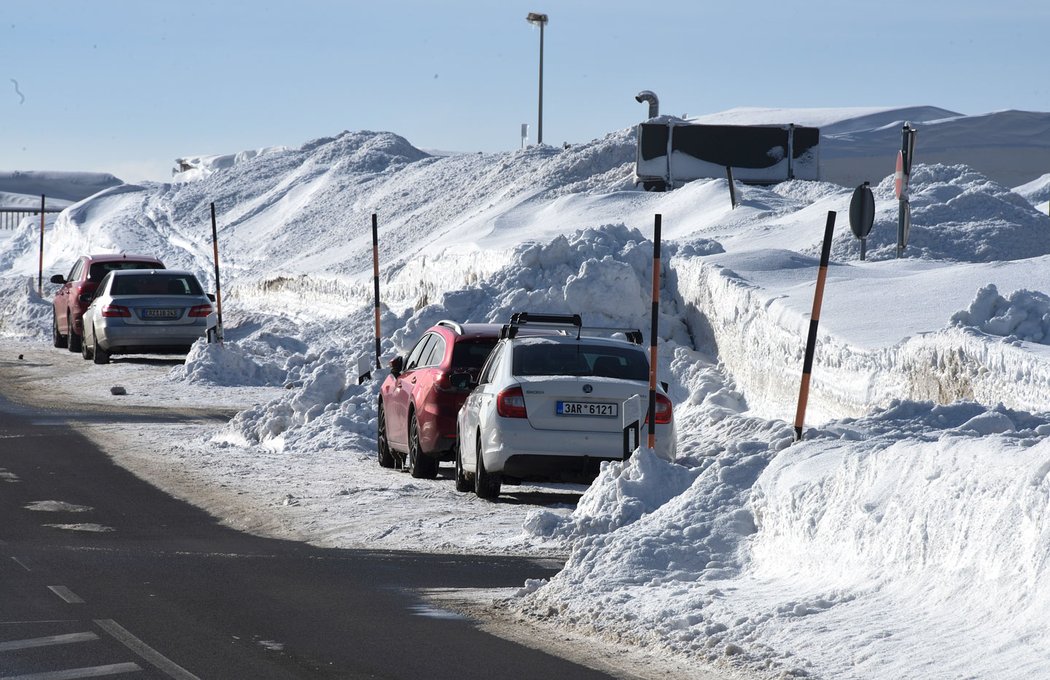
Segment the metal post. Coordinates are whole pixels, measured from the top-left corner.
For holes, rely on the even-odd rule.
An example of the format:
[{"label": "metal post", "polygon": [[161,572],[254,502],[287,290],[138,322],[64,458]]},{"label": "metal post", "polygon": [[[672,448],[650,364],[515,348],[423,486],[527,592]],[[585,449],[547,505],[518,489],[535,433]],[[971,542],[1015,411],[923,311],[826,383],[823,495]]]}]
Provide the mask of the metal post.
[{"label": "metal post", "polygon": [[219,345],[222,346],[224,338],[222,317],[220,277],[217,238],[217,222],[214,201],[210,205],[213,240],[214,266],[214,270],[216,291],[216,302],[217,320],[216,335]]},{"label": "metal post", "polygon": [[539,76],[538,116],[537,145],[542,145],[543,135],[543,64],[544,42],[544,29],[546,21],[539,22],[540,30]]},{"label": "metal post", "polygon": [[655,414],[657,371],[657,352],[658,330],[660,266],[660,250],[662,214],[655,214],[653,249],[652,305],[651,312],[650,363],[648,418],[648,448],[655,449],[656,444],[655,425]]},{"label": "metal post", "polygon": [[735,189],[735,185],[731,167],[730,166],[726,166],[727,179],[730,193],[732,207],[734,210],[737,206],[737,199]]},{"label": "metal post", "polygon": [[46,201],[44,193],[41,197],[40,241],[39,252],[38,287],[38,295],[42,296],[43,257],[44,249],[45,214]]},{"label": "metal post", "polygon": [[380,304],[378,245],[378,228],[377,213],[372,213],[372,222],[373,258],[374,286],[374,305],[375,327],[375,364],[377,369],[381,368],[381,360],[380,356],[381,350]]},{"label": "metal post", "polygon": [[807,406],[811,372],[814,358],[820,312],[831,248],[836,215],[835,211],[828,211],[826,226],[810,322],[800,389],[794,427],[795,441],[801,440],[806,406]]}]

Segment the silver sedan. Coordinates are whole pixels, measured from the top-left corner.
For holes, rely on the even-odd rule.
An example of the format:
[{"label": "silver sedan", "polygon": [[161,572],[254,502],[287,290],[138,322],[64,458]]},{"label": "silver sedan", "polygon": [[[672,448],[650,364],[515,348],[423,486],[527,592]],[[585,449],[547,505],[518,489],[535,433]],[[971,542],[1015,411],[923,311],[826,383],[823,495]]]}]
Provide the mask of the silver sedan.
[{"label": "silver sedan", "polygon": [[196,340],[205,335],[213,312],[210,296],[206,294],[194,274],[181,270],[158,269],[154,270],[113,270],[104,278],[84,315],[83,357],[97,364],[107,364],[112,354],[155,353],[186,353]]}]

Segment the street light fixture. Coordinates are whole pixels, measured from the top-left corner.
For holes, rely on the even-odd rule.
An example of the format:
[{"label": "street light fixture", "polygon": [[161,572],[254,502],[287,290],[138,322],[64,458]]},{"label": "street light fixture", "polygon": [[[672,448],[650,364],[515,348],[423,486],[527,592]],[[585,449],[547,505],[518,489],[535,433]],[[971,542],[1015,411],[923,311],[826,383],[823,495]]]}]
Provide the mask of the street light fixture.
[{"label": "street light fixture", "polygon": [[548,16],[544,14],[530,12],[525,19],[531,24],[540,26],[539,74],[538,118],[537,135],[537,144],[542,144],[542,139],[543,127],[542,123],[543,105],[543,56],[544,28],[548,21]]}]

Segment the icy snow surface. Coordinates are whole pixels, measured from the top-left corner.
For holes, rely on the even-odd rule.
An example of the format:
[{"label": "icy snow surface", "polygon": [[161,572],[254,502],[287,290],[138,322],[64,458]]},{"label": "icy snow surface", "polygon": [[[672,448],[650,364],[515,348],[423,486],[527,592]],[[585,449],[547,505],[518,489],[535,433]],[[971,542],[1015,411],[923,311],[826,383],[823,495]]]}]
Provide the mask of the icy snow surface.
[{"label": "icy snow surface", "polygon": [[[156,253],[170,266],[190,268],[214,290],[208,203],[218,211],[226,347],[197,343],[184,363],[156,366],[118,358],[110,366],[88,366],[77,386],[43,374],[31,389],[106,394],[113,384],[128,386],[121,403],[140,408],[161,402],[237,411],[223,427],[152,428],[133,439],[112,426],[83,426],[127,465],[239,527],[335,546],[567,556],[567,565],[551,582],[528,582],[510,604],[521,616],[760,678],[1050,678],[1047,555],[1050,549],[1050,297],[1046,176],[1013,191],[960,163],[923,163],[921,133],[912,180],[913,224],[905,258],[895,259],[896,217],[890,147],[884,175],[872,178],[877,214],[865,262],[847,226],[851,186],[799,181],[768,187],[739,186],[741,205],[731,210],[725,180],[701,181],[662,195],[632,187],[633,130],[565,149],[542,147],[506,153],[434,157],[391,133],[353,132],[210,166],[191,182],[119,186],[72,205],[47,226],[44,272],[65,272],[77,253],[102,250]],[[587,323],[649,328],[653,214],[663,215],[659,376],[670,384],[680,438],[676,463],[666,463],[644,448],[626,462],[606,465],[592,486],[524,485],[495,505],[453,491],[448,468],[434,482],[379,468],[375,459],[376,393],[385,371],[358,385],[358,357],[372,358],[371,213],[379,215],[384,357],[405,351],[435,320],[504,321],[513,310],[580,312]],[[6,354],[26,352],[28,373],[81,361],[49,346],[51,285],[37,295],[35,226],[23,223],[0,251],[0,333]],[[823,229],[829,210],[837,216],[803,441],[792,444],[792,427]],[[813,120],[858,136],[895,116],[892,110],[813,111]]]}]

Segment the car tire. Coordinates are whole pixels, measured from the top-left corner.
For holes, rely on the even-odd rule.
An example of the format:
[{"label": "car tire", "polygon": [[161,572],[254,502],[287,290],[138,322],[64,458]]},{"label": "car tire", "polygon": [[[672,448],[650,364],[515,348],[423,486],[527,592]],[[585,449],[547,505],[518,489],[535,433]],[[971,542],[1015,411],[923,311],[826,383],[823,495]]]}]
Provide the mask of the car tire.
[{"label": "car tire", "polygon": [[67,316],[67,326],[68,334],[66,347],[71,352],[80,352],[82,346],[83,338],[75,332],[72,319],[71,317]]},{"label": "car tire", "polygon": [[110,356],[108,352],[104,350],[98,345],[97,338],[93,333],[92,353],[91,351],[92,357],[94,363],[100,365],[108,364],[110,361]]},{"label": "car tire", "polygon": [[409,427],[409,451],[408,458],[410,475],[414,478],[434,479],[437,475],[437,459],[423,454],[420,446],[417,420],[413,414],[410,418]]},{"label": "car tire", "polygon": [[479,436],[477,440],[476,455],[476,465],[474,479],[474,489],[477,496],[484,499],[493,500],[499,496],[501,488],[501,475],[487,472],[485,468],[484,463],[481,446],[481,437]]},{"label": "car tire", "polygon": [[94,356],[94,352],[88,342],[81,342],[81,355],[84,360],[91,360]]},{"label": "car tire", "polygon": [[473,485],[472,480],[467,477],[462,465],[462,452],[459,444],[457,441],[455,452],[455,489],[460,492],[468,492],[473,490]]},{"label": "car tire", "polygon": [[377,452],[378,462],[381,467],[388,468],[395,468],[397,460],[389,447],[386,431],[386,426],[385,411],[381,401],[378,407],[377,442]]},{"label": "car tire", "polygon": [[63,336],[59,331],[57,323],[57,316],[53,310],[53,346],[56,348],[64,348],[68,345],[68,340],[67,336]]}]

